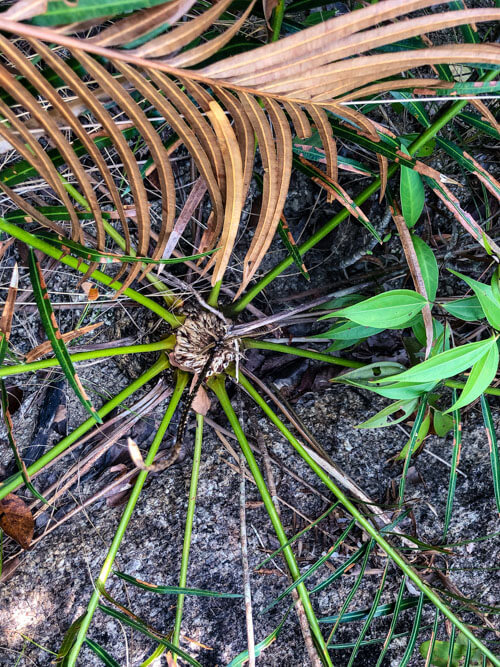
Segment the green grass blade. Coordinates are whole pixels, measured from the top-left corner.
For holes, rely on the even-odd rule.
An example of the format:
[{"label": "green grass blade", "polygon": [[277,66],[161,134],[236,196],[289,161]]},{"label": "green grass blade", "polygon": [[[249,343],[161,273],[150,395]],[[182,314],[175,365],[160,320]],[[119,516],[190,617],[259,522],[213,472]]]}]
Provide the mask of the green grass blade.
[{"label": "green grass blade", "polygon": [[129,583],[141,589],[160,594],[190,595],[204,597],[231,598],[242,598],[242,594],[232,593],[224,593],[194,588],[188,588],[176,586],[167,586],[151,584],[137,579],[125,573],[114,571],[115,575]]},{"label": "green grass blade", "polygon": [[[407,609],[417,607],[420,597],[408,597],[400,600],[398,608],[398,602],[390,603],[385,603],[377,606],[373,618],[388,616],[395,614]],[[371,611],[371,607],[345,613],[340,617],[337,615],[320,619],[320,622],[332,622],[349,623],[363,621],[367,619]]]},{"label": "green grass blade", "polygon": [[423,593],[421,593],[416,611],[413,625],[406,649],[400,664],[400,667],[406,667],[408,664],[414,651],[417,638],[421,629],[422,611],[425,597]]},{"label": "green grass blade", "polygon": [[357,639],[349,660],[348,667],[352,667],[353,664],[362,642],[370,626],[376,612],[381,595],[384,587],[390,561],[388,558],[385,566],[381,581],[374,598],[373,602],[362,629]]},{"label": "green grass blade", "polygon": [[[314,587],[310,592],[311,595],[321,591],[332,583],[341,576],[342,576],[345,571],[363,555],[368,547],[368,543],[364,545],[340,566],[325,580]],[[333,618],[335,619],[338,617],[327,617],[319,619],[320,623],[336,622],[329,619]]]},{"label": "green grass blade", "polygon": [[353,519],[337,540],[333,546],[329,548],[326,554],[321,557],[304,573],[299,577],[276,598],[258,614],[261,615],[266,613],[285,597],[293,591],[296,587],[307,579],[322,565],[333,556],[332,555],[335,551],[343,542],[349,533],[355,525],[355,521]]},{"label": "green grass blade", "polygon": [[86,638],[85,642],[89,647],[101,660],[107,667],[120,667],[119,663],[106,652],[102,647],[92,640],[88,638]]},{"label": "green grass blade", "polygon": [[297,246],[288,226],[288,225],[283,217],[279,220],[278,229],[280,237],[288,252],[304,278],[308,281],[311,279],[300,254],[297,249]]},{"label": "green grass blade", "polygon": [[[406,587],[406,581],[403,575],[395,604],[394,605],[393,615],[390,627],[387,635],[385,639],[383,647],[378,659],[375,667],[380,667],[385,656],[388,650],[393,637],[396,624],[398,620],[400,611],[404,608],[403,606],[404,602],[403,597]],[[415,602],[418,598],[414,598]]]},{"label": "green grass blade", "polygon": [[490,450],[490,456],[495,498],[497,509],[500,514],[500,457],[494,424],[489,404],[484,394],[481,397],[481,405],[484,422]]},{"label": "green grass blade", "polygon": [[[292,607],[286,612],[284,617],[276,629],[271,632],[266,638],[254,646],[255,657],[258,657],[262,652],[265,649],[269,646],[276,640],[280,633],[289,614]],[[234,658],[226,667],[242,667],[248,660],[248,650],[245,650]]]},{"label": "green grass blade", "polygon": [[456,633],[457,631],[455,626],[452,626],[449,643],[449,645],[447,667],[452,667],[452,663],[456,638]]},{"label": "green grass blade", "polygon": [[29,254],[29,270],[31,282],[35,299],[44,329],[52,345],[53,351],[69,384],[88,413],[94,418],[97,423],[102,424],[102,420],[93,406],[88,396],[85,391],[72,363],[69,353],[60,333],[58,326],[49,298],[46,284],[39,264],[35,256],[34,252],[30,247]]},{"label": "green grass blade", "polygon": [[263,561],[253,569],[257,571],[260,569],[271,560],[281,553],[284,548],[291,545],[298,539],[317,525],[324,519],[338,506],[339,502],[336,502],[324,513],[317,519],[300,531],[283,545],[278,548]]},{"label": "green grass blade", "polygon": [[124,624],[137,630],[160,644],[164,646],[184,660],[195,667],[201,667],[200,663],[193,658],[188,654],[175,646],[167,640],[158,636],[149,630],[145,625],[138,621],[128,617],[126,614],[100,603],[98,605],[98,609],[104,613],[118,620]]},{"label": "green grass blade", "polygon": [[398,506],[401,507],[403,503],[407,475],[412,455],[414,452],[414,447],[418,437],[420,428],[424,420],[427,407],[427,395],[422,397],[420,405],[417,412],[408,443],[408,447],[401,477],[399,488]]},{"label": "green grass blade", "polygon": [[[461,436],[462,430],[460,410],[453,411],[453,449],[447,497],[443,533],[443,541],[445,544],[451,519],[457,478],[457,470],[460,458],[461,446]],[[457,398],[457,392],[453,388],[453,403],[455,403]]]}]

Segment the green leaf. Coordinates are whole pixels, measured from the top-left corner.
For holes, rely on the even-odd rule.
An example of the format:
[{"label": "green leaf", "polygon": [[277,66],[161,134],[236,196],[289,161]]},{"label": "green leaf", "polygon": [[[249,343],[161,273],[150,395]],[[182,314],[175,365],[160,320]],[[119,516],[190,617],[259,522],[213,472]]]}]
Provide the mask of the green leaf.
[{"label": "green leaf", "polygon": [[500,307],[500,268],[498,267],[492,275],[491,282],[492,293],[498,304]]},{"label": "green leaf", "polygon": [[[273,631],[262,641],[255,645],[254,650],[255,656],[258,657],[262,652],[265,649],[273,643],[279,635],[288,616],[292,608],[291,606],[277,628]],[[248,661],[248,650],[245,650],[234,658],[226,667],[243,667]]]},{"label": "green leaf", "polygon": [[420,447],[427,436],[430,428],[430,411],[425,417],[416,431],[417,432],[412,432],[411,436],[397,456],[396,455],[395,460],[405,460],[408,454],[409,449],[411,446],[411,455],[413,455]]},{"label": "green leaf", "polygon": [[[412,330],[417,340],[421,346],[425,346],[426,342],[426,336],[425,327],[422,315],[419,314],[418,318],[416,323],[412,325]],[[439,320],[432,318],[433,326],[433,340],[436,341],[443,334],[444,328],[442,324]],[[436,345],[432,348],[435,349]]]},{"label": "green leaf", "polygon": [[439,275],[439,271],[437,261],[432,250],[421,238],[416,235],[412,235],[412,239],[419,266],[421,271],[427,294],[429,301],[434,301],[437,291]]},{"label": "green leaf", "polygon": [[487,319],[491,326],[500,331],[500,305],[493,293],[492,288],[488,285],[479,282],[471,278],[449,268],[449,271],[463,280],[471,287],[478,299],[481,305]]},{"label": "green leaf", "polygon": [[34,295],[38,310],[46,333],[51,343],[54,353],[70,385],[82,404],[90,415],[94,418],[97,423],[102,423],[102,421],[85,392],[75,370],[68,351],[60,332],[50,302],[47,289],[40,266],[35,257],[34,251],[30,247],[29,254],[29,272]]},{"label": "green leaf", "polygon": [[192,588],[186,588],[175,586],[171,586],[157,585],[142,581],[122,572],[114,571],[115,575],[133,585],[144,590],[160,594],[173,594],[178,595],[180,594],[207,597],[230,598],[242,598],[242,594],[230,593],[224,593],[202,589]]},{"label": "green leaf", "polygon": [[337,311],[336,316],[346,318],[359,324],[378,328],[395,329],[400,328],[414,318],[423,308],[427,302],[423,296],[412,290],[401,289],[389,291],[367,299],[360,303]]},{"label": "green leaf", "polygon": [[500,451],[499,453],[495,428],[489,404],[484,394],[481,397],[481,404],[483,416],[483,420],[485,425],[489,444],[491,465],[494,489],[497,510],[500,514]]},{"label": "green leaf", "polygon": [[77,256],[82,258],[90,262],[95,262],[101,264],[126,263],[136,263],[164,265],[182,263],[186,261],[195,260],[214,253],[219,249],[216,249],[195,255],[182,257],[163,259],[155,259],[133,255],[124,255],[99,251],[94,248],[86,247],[79,243],[69,239],[60,237],[44,230],[36,232],[36,236],[43,239],[58,248],[69,249]]},{"label": "green leaf", "polygon": [[31,21],[34,25],[45,26],[50,26],[67,24],[82,21],[86,21],[93,18],[102,17],[109,17],[155,6],[164,3],[166,0],[79,0],[75,3],[70,4],[62,0],[49,0],[47,11],[44,13],[34,17]]},{"label": "green leaf", "polygon": [[68,629],[65,634],[60,648],[55,660],[55,664],[64,664],[65,659],[69,653],[74,642],[77,634],[83,621],[85,617],[85,613],[79,617],[72,623]]},{"label": "green leaf", "polygon": [[297,246],[289,229],[288,224],[283,222],[284,219],[280,219],[278,226],[278,230],[280,237],[288,252],[304,278],[309,282],[310,277],[305,266],[304,261],[301,256]]},{"label": "green leaf", "polygon": [[[469,649],[470,642],[460,633],[456,641],[435,641],[430,660],[430,664],[436,667],[460,667],[466,664],[470,667],[480,667],[483,665],[491,665],[490,661],[483,662],[481,651],[476,648]],[[422,643],[419,650],[422,657],[426,660],[430,646],[430,640]],[[468,650],[470,651],[470,659],[467,664],[466,658]]]},{"label": "green leaf", "polygon": [[472,297],[467,297],[447,303],[440,303],[439,305],[445,310],[455,317],[467,321],[474,321],[479,320],[485,317],[484,312],[478,298],[474,296]]},{"label": "green leaf", "polygon": [[113,659],[101,646],[92,640],[87,637],[85,640],[85,642],[89,647],[102,661],[108,667],[120,667],[118,662]]},{"label": "green leaf", "polygon": [[481,395],[494,379],[498,370],[499,356],[498,344],[494,344],[473,366],[465,386],[456,402],[446,412],[457,410],[472,402]]},{"label": "green leaf", "polygon": [[[425,202],[425,195],[424,186],[420,174],[414,170],[401,165],[400,184],[400,193],[402,213],[406,223],[409,228],[413,227],[417,222],[422,212]],[[400,149],[408,155],[410,155],[403,144]]]},{"label": "green leaf", "polygon": [[392,379],[398,382],[418,382],[422,383],[432,381],[439,381],[462,372],[477,362],[482,356],[488,352],[491,347],[496,346],[496,337],[492,337],[482,341],[467,344],[448,350],[437,355],[408,370],[393,377]]},{"label": "green leaf", "polygon": [[[356,426],[356,428],[364,429],[369,428],[378,428],[390,426],[398,423],[404,420],[415,411],[419,399],[409,399],[396,401],[380,411],[375,415],[364,422]],[[396,418],[392,418],[392,415],[401,411],[403,414]]]},{"label": "green leaf", "polygon": [[357,341],[384,331],[380,328],[368,327],[352,322],[347,322],[335,326],[327,331],[320,334],[316,334],[311,337],[318,338],[324,338],[336,340]]},{"label": "green leaf", "polygon": [[121,612],[105,605],[99,602],[98,609],[104,613],[118,620],[122,623],[137,630],[143,634],[149,637],[158,643],[164,646],[184,660],[195,667],[201,667],[200,663],[193,658],[183,650],[174,645],[163,637],[158,636],[152,632],[139,620],[133,619]]},{"label": "green leaf", "polygon": [[436,433],[439,437],[443,437],[453,428],[454,420],[452,416],[448,414],[442,412],[438,410],[434,410],[433,415],[433,423],[434,429]]}]

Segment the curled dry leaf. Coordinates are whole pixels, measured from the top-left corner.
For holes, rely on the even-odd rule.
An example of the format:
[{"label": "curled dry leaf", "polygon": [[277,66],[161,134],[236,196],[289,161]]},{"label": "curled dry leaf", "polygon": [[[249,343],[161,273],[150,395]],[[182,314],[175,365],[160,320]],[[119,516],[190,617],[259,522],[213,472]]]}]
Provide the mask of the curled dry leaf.
[{"label": "curled dry leaf", "polygon": [[20,498],[14,494],[9,494],[0,501],[0,527],[6,534],[12,538],[24,549],[28,549],[31,543],[34,532],[34,520],[31,511],[26,503]]}]

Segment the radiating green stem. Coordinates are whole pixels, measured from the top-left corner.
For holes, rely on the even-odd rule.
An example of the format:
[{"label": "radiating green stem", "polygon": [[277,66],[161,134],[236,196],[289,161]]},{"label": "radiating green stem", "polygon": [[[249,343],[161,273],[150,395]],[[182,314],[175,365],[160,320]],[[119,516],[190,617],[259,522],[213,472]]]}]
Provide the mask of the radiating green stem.
[{"label": "radiating green stem", "polygon": [[[234,433],[237,438],[251,472],[261,496],[277,537],[283,549],[283,554],[285,558],[293,580],[297,580],[301,576],[293,551],[289,545],[287,547],[288,540],[262,474],[247,440],[246,436],[235,413],[227,393],[224,379],[221,375],[210,380],[209,385],[216,395],[230,423]],[[302,582],[296,589],[301,599],[310,628],[323,663],[330,666],[332,665],[318,622],[312,607],[307,589]]]},{"label": "radiating green stem", "polygon": [[[156,276],[148,271],[145,277],[151,284],[161,295],[168,305],[172,305],[177,299],[170,289]],[[106,218],[106,212],[103,212],[103,226],[106,232],[123,251],[127,250],[125,240],[115,228],[110,224]],[[60,178],[66,191],[89,212],[93,211],[83,195],[61,175]],[[130,256],[136,256],[136,251],[132,248],[128,248]],[[147,265],[143,264],[142,267],[145,269]]]},{"label": "radiating green stem", "polygon": [[[89,267],[79,259],[73,257],[56,248],[45,241],[9,222],[0,217],[0,230],[20,240],[33,248],[40,250],[49,256],[54,258],[66,265],[84,274],[86,273]],[[139,303],[153,312],[176,328],[183,321],[150,298],[130,288],[126,288],[123,293],[131,299]],[[122,283],[113,279],[113,278],[96,269],[91,275],[93,279],[115,290],[119,290],[122,286]]]},{"label": "radiating green stem", "polygon": [[212,288],[208,298],[207,301],[208,305],[213,306],[211,307],[217,308],[220,291],[222,284],[222,280],[219,280]]},{"label": "radiating green stem", "polygon": [[[85,638],[100,597],[100,590],[105,585],[136,504],[148,474],[148,470],[140,470],[137,478],[102,567],[92,595],[87,606],[87,610],[82,622],[74,644],[68,656],[67,667],[74,667],[83,642]],[[152,443],[145,461],[146,466],[152,464],[186,385],[189,375],[178,371],[176,385],[163,419]]]},{"label": "radiating green stem", "polygon": [[[157,375],[168,367],[169,361],[163,353],[156,363],[142,375],[97,411],[101,418],[103,417],[119,406],[123,401]],[[83,435],[96,425],[94,418],[89,418],[36,461],[27,468],[28,475],[32,476],[53,460],[79,439]],[[23,484],[22,473],[16,473],[0,484],[0,499],[13,492]]]},{"label": "radiating green stem", "polygon": [[432,589],[420,579],[417,573],[409,566],[396,549],[392,547],[380,533],[349,499],[307,452],[302,445],[267,404],[244,375],[238,374],[238,380],[251,397],[275,425],[302,458],[342,504],[365,532],[376,541],[383,550],[393,561],[446,617],[489,659],[495,667],[500,667],[500,661],[470,630],[465,624],[461,622]]},{"label": "radiating green stem", "polygon": [[[153,343],[141,344],[126,346],[76,353],[70,355],[72,362],[91,361],[96,359],[129,354],[143,353],[161,351],[173,349],[176,341],[175,336],[171,336],[167,338]],[[55,358],[50,358],[33,362],[0,367],[0,378],[48,368],[59,365],[59,361]]]},{"label": "radiating green stem", "polygon": [[[204,420],[203,415],[196,414],[196,430],[192,469],[187,512],[180,572],[179,579],[179,587],[184,588],[187,586],[187,577],[192,531],[195,509],[198,483],[201,459],[201,454],[203,435],[203,428]],[[173,645],[179,647],[179,642],[182,618],[183,607],[185,595],[179,593],[177,603],[174,628],[172,639]],[[173,655],[174,663],[177,656]]]},{"label": "radiating green stem", "polygon": [[361,362],[346,359],[310,350],[294,347],[289,345],[274,343],[252,339],[242,339],[243,348],[250,348],[268,350],[304,357],[315,360],[352,368],[360,368],[366,365]]},{"label": "radiating green stem", "polygon": [[[413,155],[433,138],[437,133],[444,126],[468,104],[468,100],[460,100],[451,104],[449,108],[444,110],[433,122],[408,148],[409,154]],[[271,282],[293,263],[293,258],[289,256],[281,262],[264,276],[244,295],[230,308],[230,313],[235,314],[240,312]],[[350,215],[348,209],[342,209],[305,242],[298,247],[299,254],[303,255],[318,243]],[[381,187],[381,180],[378,176],[364,191],[353,200],[358,207]],[[491,70],[481,77],[480,81],[488,81],[494,79],[497,74],[496,70]],[[392,164],[388,169],[387,180],[399,169],[399,164]]]}]

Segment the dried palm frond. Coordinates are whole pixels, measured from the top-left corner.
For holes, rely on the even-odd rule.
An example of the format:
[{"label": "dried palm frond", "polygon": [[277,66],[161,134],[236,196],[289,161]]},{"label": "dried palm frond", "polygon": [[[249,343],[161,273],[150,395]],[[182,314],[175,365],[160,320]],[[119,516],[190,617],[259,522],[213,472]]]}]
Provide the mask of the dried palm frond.
[{"label": "dried palm frond", "polygon": [[[119,190],[95,141],[101,135],[109,136],[129,183],[137,232],[136,253],[161,259],[176,221],[175,185],[168,150],[158,132],[151,108],[167,123],[189,153],[207,189],[212,210],[198,250],[218,249],[205,267],[212,270],[212,285],[221,281],[230,258],[252,176],[256,138],[264,171],[262,203],[256,230],[244,260],[239,295],[253,277],[269,247],[279,223],[288,190],[292,168],[292,129],[300,138],[310,137],[315,125],[325,150],[327,179],[337,183],[337,151],[329,113],[339,117],[358,132],[379,143],[381,129],[358,112],[341,105],[343,101],[396,89],[447,89],[454,84],[434,78],[395,78],[417,67],[453,63],[480,63],[491,67],[500,65],[500,47],[495,44],[443,44],[435,47],[369,54],[374,49],[431,32],[465,24],[499,20],[500,9],[484,8],[434,13],[407,19],[406,15],[435,4],[433,0],[386,0],[324,22],[275,42],[190,70],[220,52],[249,17],[254,3],[228,28],[209,41],[198,41],[228,9],[231,0],[220,0],[196,16],[193,0],[175,0],[132,13],[110,25],[105,16],[69,21],[72,10],[61,2],[49,3],[49,11],[39,17],[40,3],[22,0],[2,14],[1,29],[15,38],[0,37],[4,64],[0,65],[0,84],[4,91],[0,98],[0,137],[32,166],[68,212],[73,240],[84,241],[74,188],[93,214],[96,247],[103,250],[107,239],[104,209],[116,211],[129,250],[131,245],[130,212],[124,207]],[[135,155],[113,114],[121,113],[142,139],[155,166],[162,200],[161,230],[152,242],[148,194]],[[0,187],[16,206],[38,223],[62,233],[62,227],[9,185],[9,181],[0,179]],[[55,149],[72,176],[75,186],[69,190],[40,141],[40,135]],[[78,155],[88,155],[103,184],[106,202],[98,201],[88,170]],[[83,126],[83,109],[100,131],[92,135]],[[379,157],[383,192],[387,170],[386,157]],[[139,274],[141,267],[137,264],[129,273],[125,286]],[[15,41],[20,35],[32,50],[27,56],[26,44]],[[80,36],[92,26],[90,38]],[[18,22],[32,17],[32,24]],[[77,155],[76,141],[83,147]],[[175,23],[189,12],[187,20]]]}]

